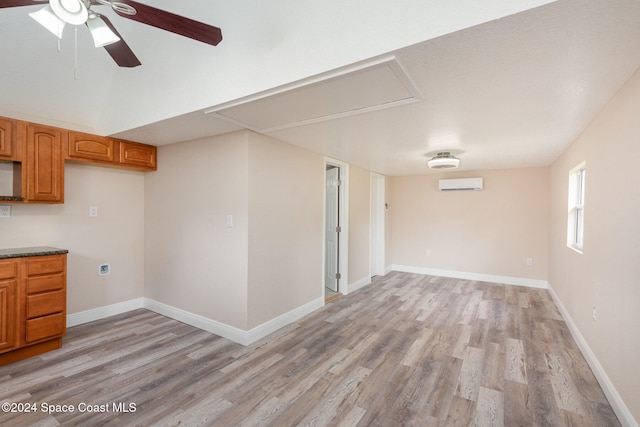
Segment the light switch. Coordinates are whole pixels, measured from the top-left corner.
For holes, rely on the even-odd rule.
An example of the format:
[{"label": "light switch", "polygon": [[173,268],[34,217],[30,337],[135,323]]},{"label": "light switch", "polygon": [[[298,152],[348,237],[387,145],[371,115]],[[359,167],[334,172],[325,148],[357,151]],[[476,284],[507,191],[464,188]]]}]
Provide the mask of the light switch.
[{"label": "light switch", "polygon": [[228,228],[232,228],[234,227],[233,220],[233,215],[227,215],[226,220],[226,227]]}]

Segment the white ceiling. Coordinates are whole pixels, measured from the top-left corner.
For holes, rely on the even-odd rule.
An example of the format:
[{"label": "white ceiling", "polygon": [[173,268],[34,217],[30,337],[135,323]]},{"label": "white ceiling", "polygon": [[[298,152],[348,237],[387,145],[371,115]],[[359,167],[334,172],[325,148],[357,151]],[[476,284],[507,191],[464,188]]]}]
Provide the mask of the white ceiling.
[{"label": "white ceiling", "polygon": [[256,0],[238,2],[149,0],[144,3],[221,27],[224,39],[216,48],[107,14],[144,65],[133,69],[117,68],[105,51],[91,47],[85,27],[78,27],[77,76],[74,80],[74,31],[67,31],[57,52],[55,39],[26,15],[39,6],[0,9],[0,111],[3,115],[159,145],[178,142],[249,128],[299,146],[388,175],[427,174],[426,160],[440,150],[450,150],[462,159],[461,170],[547,166],[570,144],[640,65],[640,2],[633,0],[524,0],[519,2],[485,1],[480,8],[477,1],[409,0],[402,4],[385,0],[370,0],[366,9],[340,1],[280,0],[279,7]]}]

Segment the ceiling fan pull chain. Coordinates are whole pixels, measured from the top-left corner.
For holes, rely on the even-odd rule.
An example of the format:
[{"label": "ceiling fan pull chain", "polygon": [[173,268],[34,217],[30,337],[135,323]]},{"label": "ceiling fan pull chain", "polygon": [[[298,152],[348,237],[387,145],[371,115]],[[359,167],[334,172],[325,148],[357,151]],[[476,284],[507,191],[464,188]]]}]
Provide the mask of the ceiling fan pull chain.
[{"label": "ceiling fan pull chain", "polygon": [[[59,20],[58,21],[58,34],[61,34],[62,32],[62,28],[64,27],[63,23]],[[61,50],[61,37],[58,37],[57,40],[57,52],[59,53]]]},{"label": "ceiling fan pull chain", "polygon": [[75,28],[75,35],[74,40],[75,38],[74,45],[74,80],[77,80],[78,76],[78,38],[77,25]]}]

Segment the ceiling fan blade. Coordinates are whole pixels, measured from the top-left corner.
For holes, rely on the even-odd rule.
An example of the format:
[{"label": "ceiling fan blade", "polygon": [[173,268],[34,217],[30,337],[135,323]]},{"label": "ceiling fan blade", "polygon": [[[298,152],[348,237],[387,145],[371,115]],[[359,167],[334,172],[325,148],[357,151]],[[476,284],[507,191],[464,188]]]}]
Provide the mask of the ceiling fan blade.
[{"label": "ceiling fan blade", "polygon": [[117,64],[119,66],[132,68],[141,65],[141,63],[128,45],[121,36],[107,17],[103,15],[99,15],[106,24],[120,39],[119,41],[108,45],[104,46],[105,49]]},{"label": "ceiling fan blade", "polygon": [[117,14],[123,17],[181,35],[207,44],[216,45],[222,40],[222,34],[220,28],[190,19],[131,0],[115,0],[116,3],[121,3],[133,7],[138,12],[134,15],[130,15],[114,9]]},{"label": "ceiling fan blade", "polygon": [[25,6],[40,5],[44,3],[48,0],[0,0],[0,8],[16,7],[21,6]]}]

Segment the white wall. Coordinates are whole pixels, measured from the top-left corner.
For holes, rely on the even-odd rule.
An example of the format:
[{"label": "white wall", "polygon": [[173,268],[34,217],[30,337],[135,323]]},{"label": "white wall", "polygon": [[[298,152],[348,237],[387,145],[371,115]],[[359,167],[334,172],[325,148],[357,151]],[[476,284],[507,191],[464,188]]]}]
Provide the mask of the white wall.
[{"label": "white wall", "polygon": [[362,282],[370,279],[370,270],[371,259],[370,255],[371,237],[371,210],[370,206],[371,194],[371,180],[370,171],[356,166],[357,165],[350,165],[349,170],[349,230],[348,285]]},{"label": "white wall", "polygon": [[323,264],[323,226],[324,157],[320,155],[252,132],[249,139],[249,182],[248,327],[252,328],[281,315],[322,297]]},{"label": "white wall", "polygon": [[[248,133],[237,133],[218,137],[158,147],[159,168],[157,172],[145,176],[145,296],[155,301],[241,329],[247,329],[248,214]],[[233,228],[227,228],[227,215],[233,215]]]},{"label": "white wall", "polygon": [[[144,270],[144,174],[139,172],[65,163],[65,203],[60,205],[12,204],[12,218],[0,220],[0,247],[8,248],[46,245],[68,249],[68,315],[87,310],[125,301],[143,296]],[[98,276],[98,266],[103,263],[111,263],[111,275],[102,277]],[[99,210],[98,217],[89,218],[88,213],[89,206],[97,206]]]},{"label": "white wall", "polygon": [[[548,277],[548,168],[531,168],[530,169],[492,170],[473,172],[454,172],[416,176],[393,177],[389,179],[392,189],[391,194],[390,213],[392,228],[392,257],[394,265],[537,280],[544,282]],[[484,177],[484,191],[438,192],[438,180],[446,178],[473,177]],[[531,258],[534,265],[527,265],[526,258]]]},{"label": "white wall", "polygon": [[[244,331],[251,329],[320,298],[322,288],[323,188],[324,165],[322,156],[251,132],[240,132],[191,142],[159,147],[159,171],[146,177],[146,199],[145,296],[153,300]],[[227,228],[227,215],[233,215],[233,228]]]},{"label": "white wall", "polygon": [[[632,78],[591,123],[579,138],[553,164],[550,171],[551,206],[550,229],[550,284],[574,323],[635,419],[640,421],[640,376],[635,370],[640,352],[640,264],[637,259],[640,252],[640,194],[637,184],[640,180],[638,161],[640,157],[640,124],[638,117],[640,102],[640,71],[636,73]],[[569,170],[586,160],[586,178],[584,222],[584,250],[581,255],[566,246],[567,227],[568,181]],[[597,321],[592,319],[593,306],[597,311]]]}]

